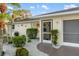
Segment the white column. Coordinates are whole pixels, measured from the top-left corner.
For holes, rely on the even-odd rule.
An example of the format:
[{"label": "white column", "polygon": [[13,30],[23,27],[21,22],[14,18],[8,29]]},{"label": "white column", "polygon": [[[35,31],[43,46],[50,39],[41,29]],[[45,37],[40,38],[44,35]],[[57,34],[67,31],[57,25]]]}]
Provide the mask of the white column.
[{"label": "white column", "polygon": [[58,38],[59,36],[58,43],[60,45],[62,45],[63,41],[63,21],[61,20],[56,19],[54,20],[53,21],[53,29],[58,29],[59,33]]},{"label": "white column", "polygon": [[43,39],[42,38],[42,21],[41,20],[39,21],[40,25],[40,28],[39,37],[41,43]]}]

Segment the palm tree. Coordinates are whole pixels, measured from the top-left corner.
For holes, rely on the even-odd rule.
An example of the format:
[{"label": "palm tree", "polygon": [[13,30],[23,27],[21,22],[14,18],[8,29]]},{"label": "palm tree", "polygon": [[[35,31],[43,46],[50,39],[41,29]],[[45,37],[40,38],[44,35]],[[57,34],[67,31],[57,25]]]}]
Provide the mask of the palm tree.
[{"label": "palm tree", "polygon": [[0,46],[1,44],[0,48],[1,52],[0,50],[0,56],[3,48],[3,44],[2,46],[3,42],[3,30],[5,26],[5,20],[10,20],[12,18],[7,12],[8,8],[7,10],[8,5],[10,5],[16,7],[20,7],[20,4],[16,3],[6,4],[8,3],[0,3],[0,35],[1,33],[0,37],[1,35],[0,40]]},{"label": "palm tree", "polygon": [[8,11],[7,6],[8,5],[10,5],[16,7],[20,7],[20,4],[16,3],[9,3],[11,4],[4,3],[0,3],[0,23],[2,21],[3,23],[3,21],[8,19],[12,17],[7,13],[7,9]]},{"label": "palm tree", "polygon": [[13,10],[13,17],[14,19],[18,17],[25,19],[23,18],[27,18],[33,15],[31,13],[29,10],[19,9],[17,10]]}]

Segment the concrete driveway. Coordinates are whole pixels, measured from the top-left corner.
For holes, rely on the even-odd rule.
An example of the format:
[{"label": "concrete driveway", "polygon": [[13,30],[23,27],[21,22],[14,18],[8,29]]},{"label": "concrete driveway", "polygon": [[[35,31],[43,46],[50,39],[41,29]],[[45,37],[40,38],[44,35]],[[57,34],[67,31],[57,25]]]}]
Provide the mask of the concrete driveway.
[{"label": "concrete driveway", "polygon": [[43,52],[49,55],[50,56],[79,56],[79,48],[77,47],[76,49],[76,47],[64,46],[60,47],[62,48],[57,49],[53,48],[51,44],[45,43],[39,43],[37,46],[38,49]]}]

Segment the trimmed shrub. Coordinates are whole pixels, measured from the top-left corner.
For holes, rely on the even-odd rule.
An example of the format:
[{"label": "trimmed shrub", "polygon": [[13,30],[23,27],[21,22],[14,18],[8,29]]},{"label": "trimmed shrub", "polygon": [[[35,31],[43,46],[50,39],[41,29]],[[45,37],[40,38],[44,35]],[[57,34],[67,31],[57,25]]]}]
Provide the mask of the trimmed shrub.
[{"label": "trimmed shrub", "polygon": [[37,28],[30,28],[26,30],[26,33],[29,39],[36,39],[38,30]]},{"label": "trimmed shrub", "polygon": [[26,36],[24,35],[21,36],[25,39],[23,40],[26,41]]},{"label": "trimmed shrub", "polygon": [[19,32],[15,32],[14,35],[15,36],[19,36]]},{"label": "trimmed shrub", "polygon": [[19,47],[21,47],[25,45],[26,41],[25,37],[23,36],[15,36],[15,38],[14,36],[12,41],[14,45],[14,46]]},{"label": "trimmed shrub", "polygon": [[16,56],[28,56],[29,55],[29,51],[27,49],[23,48],[18,48],[16,51]]},{"label": "trimmed shrub", "polygon": [[57,29],[55,29],[51,31],[52,37],[52,41],[54,45],[57,45],[58,41],[58,33],[59,33]]}]

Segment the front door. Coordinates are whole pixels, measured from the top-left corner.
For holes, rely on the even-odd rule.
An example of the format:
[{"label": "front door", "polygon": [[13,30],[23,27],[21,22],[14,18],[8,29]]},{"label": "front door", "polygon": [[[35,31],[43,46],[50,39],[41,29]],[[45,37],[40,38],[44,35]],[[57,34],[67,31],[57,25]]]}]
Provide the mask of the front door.
[{"label": "front door", "polygon": [[51,33],[52,25],[52,21],[50,20],[44,20],[46,21],[42,21],[42,36],[43,42],[46,42],[51,43]]}]

